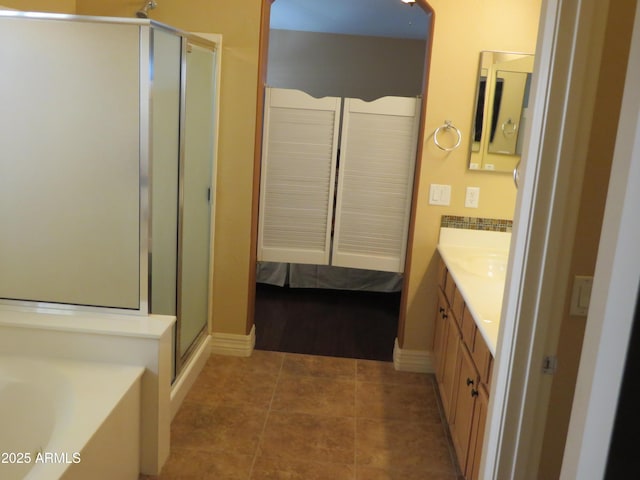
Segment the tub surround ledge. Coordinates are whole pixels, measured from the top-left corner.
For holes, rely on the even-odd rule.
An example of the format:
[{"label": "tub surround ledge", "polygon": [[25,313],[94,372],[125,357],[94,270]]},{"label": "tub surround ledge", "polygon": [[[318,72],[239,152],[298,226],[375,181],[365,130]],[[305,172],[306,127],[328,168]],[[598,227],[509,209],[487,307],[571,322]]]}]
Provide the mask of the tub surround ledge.
[{"label": "tub surround ledge", "polygon": [[175,317],[153,315],[147,316],[70,311],[28,310],[3,306],[0,309],[0,354],[16,355],[45,358],[60,358],[72,360],[136,366],[144,368],[141,385],[140,470],[143,474],[158,475],[169,454],[171,410],[170,397],[172,366],[172,329]]}]

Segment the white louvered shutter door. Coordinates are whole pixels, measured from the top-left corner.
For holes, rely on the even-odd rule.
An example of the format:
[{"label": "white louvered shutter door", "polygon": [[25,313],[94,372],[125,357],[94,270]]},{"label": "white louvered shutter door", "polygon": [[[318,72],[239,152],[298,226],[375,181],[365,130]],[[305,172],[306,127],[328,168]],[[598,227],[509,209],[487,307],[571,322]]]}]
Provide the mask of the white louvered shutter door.
[{"label": "white louvered shutter door", "polygon": [[358,99],[345,99],[344,104],[336,215],[335,237],[333,242],[332,265],[395,272],[403,272],[412,195],[420,104],[420,98],[384,97],[369,103]]},{"label": "white louvered shutter door", "polygon": [[341,99],[334,97],[315,98],[297,90],[268,88],[266,92],[260,199],[258,243],[258,260],[295,263],[328,264],[330,251],[332,209],[333,211],[335,167]]}]

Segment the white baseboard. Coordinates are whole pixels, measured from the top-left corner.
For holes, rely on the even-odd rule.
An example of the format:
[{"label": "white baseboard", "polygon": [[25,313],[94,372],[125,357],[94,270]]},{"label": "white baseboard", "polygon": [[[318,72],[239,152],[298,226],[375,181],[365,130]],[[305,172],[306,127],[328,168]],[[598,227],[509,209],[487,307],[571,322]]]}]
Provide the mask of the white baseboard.
[{"label": "white baseboard", "polygon": [[211,353],[231,356],[250,357],[253,351],[255,344],[255,327],[254,325],[248,335],[220,333],[211,333]]},{"label": "white baseboard", "polygon": [[394,368],[399,371],[415,372],[422,373],[434,373],[434,370],[431,352],[426,350],[416,350],[400,349],[397,337],[394,345],[393,358]]},{"label": "white baseboard", "polygon": [[184,399],[194,383],[196,379],[206,363],[211,353],[211,336],[208,334],[196,349],[172,386],[170,396],[170,411],[172,420],[181,406]]}]

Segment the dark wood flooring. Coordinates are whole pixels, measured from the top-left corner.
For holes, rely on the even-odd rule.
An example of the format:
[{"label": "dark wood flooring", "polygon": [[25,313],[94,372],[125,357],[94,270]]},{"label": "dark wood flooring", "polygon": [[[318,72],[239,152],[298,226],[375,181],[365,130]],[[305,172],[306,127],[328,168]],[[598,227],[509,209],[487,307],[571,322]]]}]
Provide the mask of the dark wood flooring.
[{"label": "dark wood flooring", "polygon": [[387,293],[316,289],[301,289],[257,284],[255,313],[256,349],[282,352],[387,361],[392,361],[394,341],[397,335],[400,292]]}]

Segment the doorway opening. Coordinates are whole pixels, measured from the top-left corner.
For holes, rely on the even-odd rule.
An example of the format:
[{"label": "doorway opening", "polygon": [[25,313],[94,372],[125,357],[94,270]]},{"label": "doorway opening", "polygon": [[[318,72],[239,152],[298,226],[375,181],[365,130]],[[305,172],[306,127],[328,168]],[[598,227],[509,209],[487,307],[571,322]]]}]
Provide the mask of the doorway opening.
[{"label": "doorway opening", "polygon": [[[301,90],[316,98],[329,96],[361,98],[367,102],[385,96],[421,97],[425,90],[429,59],[431,11],[425,2],[418,2],[421,7],[413,8],[399,2],[395,7],[420,17],[420,22],[409,20],[404,25],[404,31],[420,29],[420,38],[400,38],[389,33],[375,33],[376,23],[383,28],[388,16],[376,3],[362,2],[351,26],[341,25],[340,30],[322,31],[308,24],[310,19],[298,16],[293,24],[284,24],[282,19],[289,2],[297,5],[297,14],[304,13],[317,17],[337,15],[344,20],[345,12],[338,13],[332,5],[279,1],[264,9],[262,23],[260,100],[264,98],[265,86]],[[257,349],[391,361],[396,337],[402,327],[403,275],[340,267],[260,262],[253,257],[252,264],[257,266],[255,279],[251,279],[250,318],[255,326]],[[254,184],[254,216],[258,213],[261,155],[257,151]],[[419,135],[417,142],[415,173],[417,179],[420,166],[422,139]],[[264,103],[258,107],[258,123],[264,118]],[[409,219],[408,237],[412,234],[413,218]],[[252,252],[257,251],[257,241],[254,235]],[[409,190],[410,204],[416,203]],[[262,138],[256,138],[256,145],[262,145]],[[423,105],[419,120],[424,121]],[[262,128],[257,127],[257,136],[261,136]],[[363,32],[363,26],[371,29]]]}]

